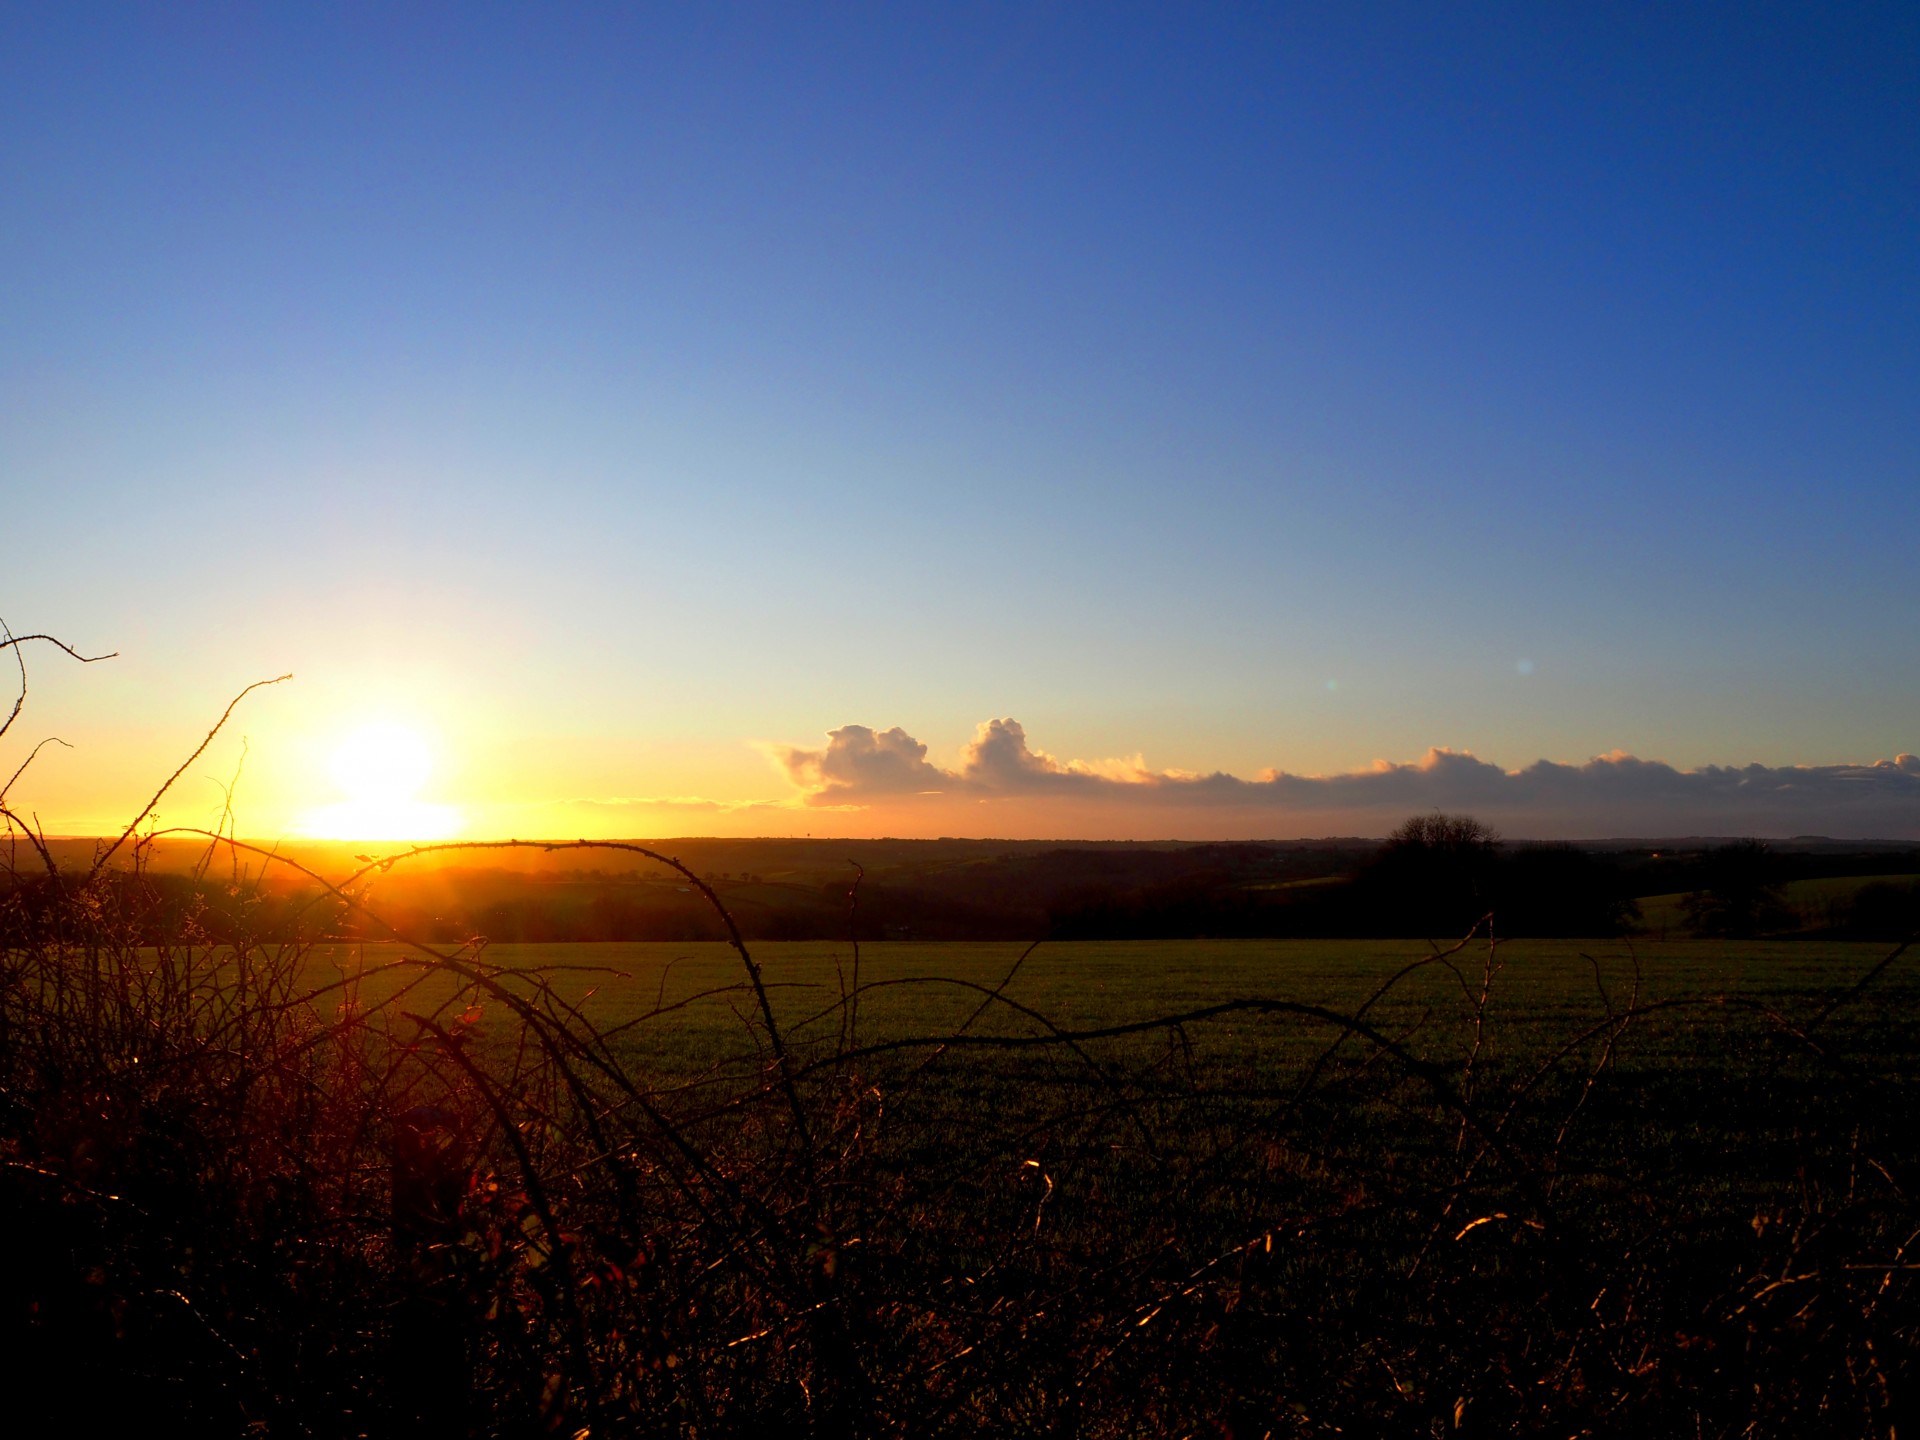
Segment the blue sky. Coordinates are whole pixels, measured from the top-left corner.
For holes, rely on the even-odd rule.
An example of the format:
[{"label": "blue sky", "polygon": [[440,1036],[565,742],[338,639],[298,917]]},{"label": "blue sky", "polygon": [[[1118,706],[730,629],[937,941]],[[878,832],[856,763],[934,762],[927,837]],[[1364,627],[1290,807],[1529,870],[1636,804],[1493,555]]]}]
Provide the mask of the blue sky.
[{"label": "blue sky", "polygon": [[[319,758],[357,715],[399,716],[437,737],[443,788],[493,828],[604,826],[631,833],[728,825],[964,830],[1096,823],[1065,811],[809,810],[769,747],[821,747],[829,730],[902,727],[952,772],[978,721],[1010,716],[1060,761],[1142,756],[1151,771],[1338,774],[1451,746],[1511,770],[1621,751],[1680,767],[1860,765],[1919,748],[1920,620],[1912,541],[1920,505],[1920,13],[1907,6],[1539,7],[426,7],[0,7],[0,475],[10,544],[0,618],[123,654],[83,672],[35,659],[36,721],[87,744],[35,774],[54,824],[89,825],[250,679],[297,674],[248,714],[259,827],[290,825]],[[1113,804],[1115,833],[1214,824]],[[744,815],[604,801],[770,802]],[[1280,809],[1220,824],[1282,834],[1306,818]],[[1546,808],[1507,823],[1553,834],[1581,820]]]}]

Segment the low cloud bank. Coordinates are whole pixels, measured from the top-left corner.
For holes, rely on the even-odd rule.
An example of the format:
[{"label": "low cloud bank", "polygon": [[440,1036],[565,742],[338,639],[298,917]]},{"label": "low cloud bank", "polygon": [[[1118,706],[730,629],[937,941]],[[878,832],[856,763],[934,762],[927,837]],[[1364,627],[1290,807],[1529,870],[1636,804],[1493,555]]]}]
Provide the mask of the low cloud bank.
[{"label": "low cloud bank", "polygon": [[1272,769],[1254,778],[1152,770],[1140,759],[1096,762],[1064,761],[1032,747],[1017,720],[997,719],[982,723],[951,770],[927,760],[927,746],[897,727],[883,732],[852,724],[830,732],[824,748],[777,747],[771,752],[808,807],[898,806],[949,801],[1042,801],[1129,805],[1153,810],[1272,813],[1277,835],[1288,816],[1349,817],[1358,830],[1378,829],[1381,818],[1424,809],[1470,810],[1521,834],[1819,833],[1895,838],[1920,835],[1920,757],[1910,754],[1864,764],[1808,766],[1708,766],[1687,771],[1618,751],[1573,765],[1544,760],[1510,771],[1463,751],[1434,748],[1419,760],[1330,775],[1298,775]]}]

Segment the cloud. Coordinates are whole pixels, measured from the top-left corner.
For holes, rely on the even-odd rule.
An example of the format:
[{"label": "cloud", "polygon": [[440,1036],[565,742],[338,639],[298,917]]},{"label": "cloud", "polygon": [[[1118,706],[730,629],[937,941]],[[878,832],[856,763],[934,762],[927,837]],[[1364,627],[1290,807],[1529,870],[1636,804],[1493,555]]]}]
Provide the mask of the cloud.
[{"label": "cloud", "polygon": [[827,746],[821,750],[807,750],[795,747],[774,747],[772,754],[796,785],[810,792],[807,803],[834,804],[837,800],[936,792],[952,788],[956,778],[926,761],[927,747],[897,727],[878,733],[862,725],[849,725],[829,732]]},{"label": "cloud", "polygon": [[1080,790],[1088,784],[1103,784],[1099,776],[1061,764],[1048,754],[1031,750],[1021,723],[1007,717],[980,723],[973,741],[965,747],[959,774],[968,785],[1006,792]]},{"label": "cloud", "polygon": [[1288,816],[1344,817],[1356,828],[1376,829],[1384,818],[1425,809],[1469,809],[1521,833],[1826,833],[1896,837],[1920,833],[1920,759],[1910,754],[1864,764],[1806,766],[1714,765],[1688,770],[1618,751],[1573,764],[1542,760],[1512,771],[1463,751],[1435,747],[1415,762],[1378,761],[1366,769],[1327,775],[1303,775],[1270,769],[1253,778],[1149,769],[1144,760],[1066,761],[1032,747],[1020,722],[1004,717],[981,723],[951,770],[928,761],[926,746],[897,727],[883,732],[852,724],[831,732],[824,750],[783,747],[772,752],[809,807],[971,801],[1057,800],[1186,812],[1201,810],[1252,817],[1271,814],[1276,834]]}]

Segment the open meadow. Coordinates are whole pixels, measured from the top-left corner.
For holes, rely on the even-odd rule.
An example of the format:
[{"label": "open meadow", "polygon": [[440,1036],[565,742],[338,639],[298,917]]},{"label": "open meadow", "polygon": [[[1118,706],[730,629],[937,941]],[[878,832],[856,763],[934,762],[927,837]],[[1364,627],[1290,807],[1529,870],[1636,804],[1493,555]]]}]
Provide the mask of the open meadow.
[{"label": "open meadow", "polygon": [[[1685,940],[1515,940],[1491,946],[1478,935],[1460,947],[1404,940],[1228,940],[1004,942],[867,942],[856,949],[847,943],[762,941],[752,945],[777,1019],[796,1048],[834,1050],[854,1018],[863,1042],[942,1038],[967,1021],[974,1035],[1044,1037],[1050,1025],[1086,1031],[1181,1014],[1247,998],[1281,999],[1350,1014],[1407,967],[1452,949],[1448,962],[1426,964],[1393,986],[1374,1008],[1379,1024],[1437,1050],[1470,1048],[1479,985],[1489,979],[1483,1048],[1510,1063],[1537,1062],[1632,998],[1681,1006],[1668,1021],[1645,1020],[1646,1042],[1621,1048],[1614,1065],[1660,1068],[1701,1063],[1725,1074],[1781,1024],[1806,1020],[1883,958],[1889,946],[1857,942]],[[644,1073],[685,1075],[760,1054],[752,989],[729,943],[649,943],[488,945],[483,958],[506,972],[543,975]],[[1920,966],[1897,967],[1878,981],[1871,996],[1831,1016],[1823,1028],[1837,1051],[1898,1064],[1920,1059],[1920,1032],[1907,1022],[1920,998]],[[462,989],[451,977],[423,981],[402,944],[316,946],[307,961],[310,984],[347,984],[363,974],[366,1000],[417,984],[409,1008],[430,1006]],[[1279,1071],[1318,1054],[1328,1038],[1323,1026],[1296,1018],[1277,1021],[1231,1013],[1184,1027],[1208,1054],[1237,1053]],[[1106,1042],[1126,1054],[1165,1040],[1155,1027]],[[857,1016],[842,1001],[859,984]],[[998,998],[976,1016],[986,990]]]}]

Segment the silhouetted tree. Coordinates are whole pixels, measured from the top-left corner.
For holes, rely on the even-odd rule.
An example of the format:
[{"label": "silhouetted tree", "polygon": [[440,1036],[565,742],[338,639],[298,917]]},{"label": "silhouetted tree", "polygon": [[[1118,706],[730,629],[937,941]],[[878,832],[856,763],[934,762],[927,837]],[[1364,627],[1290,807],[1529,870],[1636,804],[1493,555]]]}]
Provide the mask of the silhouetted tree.
[{"label": "silhouetted tree", "polygon": [[1387,845],[1390,850],[1417,851],[1433,854],[1468,855],[1482,856],[1490,853],[1500,840],[1497,832],[1474,817],[1433,812],[1407,819],[1388,836]]},{"label": "silhouetted tree", "polygon": [[1686,895],[1681,903],[1687,924],[1694,935],[1706,938],[1746,938],[1790,928],[1796,919],[1784,897],[1776,858],[1764,841],[1749,839],[1714,848],[1702,858],[1701,887]]},{"label": "silhouetted tree", "polygon": [[1391,833],[1381,851],[1357,877],[1363,930],[1378,934],[1453,935],[1463,933],[1490,908],[1498,840],[1497,832],[1472,817],[1434,813],[1409,818]]}]

